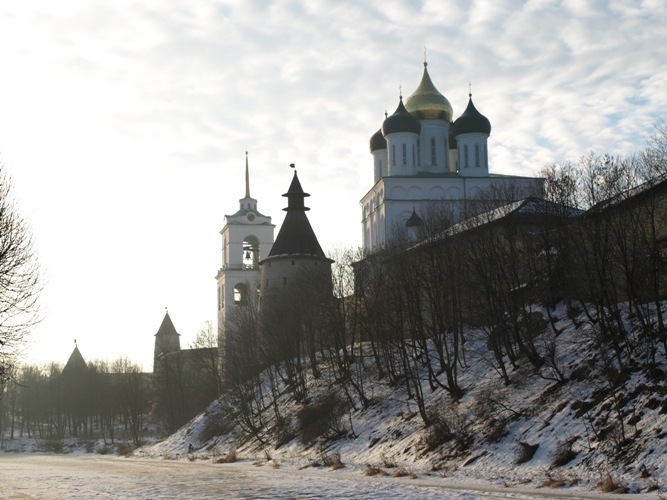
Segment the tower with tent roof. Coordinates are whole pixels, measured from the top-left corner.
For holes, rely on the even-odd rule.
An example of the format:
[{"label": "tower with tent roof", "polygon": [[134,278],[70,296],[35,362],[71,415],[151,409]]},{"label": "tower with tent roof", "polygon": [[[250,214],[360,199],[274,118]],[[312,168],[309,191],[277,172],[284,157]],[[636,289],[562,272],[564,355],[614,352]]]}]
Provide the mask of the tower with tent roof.
[{"label": "tower with tent roof", "polygon": [[180,351],[180,335],[176,330],[167,310],[165,309],[165,315],[161,324],[155,336],[153,371],[155,372],[161,357],[169,353]]},{"label": "tower with tent roof", "polygon": [[320,245],[306,214],[310,209],[305,206],[305,198],[311,196],[303,190],[295,170],[289,190],[282,196],[288,198],[288,206],[282,210],[287,212],[275,242],[266,258],[261,261],[261,296],[260,305],[265,302],[282,293],[294,278],[307,272],[310,277],[316,276],[331,283],[331,259],[327,258]]},{"label": "tower with tent roof", "polygon": [[[453,121],[453,109],[447,98],[438,91],[431,79],[427,68],[428,64],[424,61],[423,76],[417,88],[404,102],[401,94],[395,113],[386,116],[381,127],[370,139],[370,150],[373,157],[374,184],[361,200],[362,214],[362,244],[365,251],[372,252],[383,247],[402,230],[413,234],[420,223],[419,218],[431,203],[449,207],[449,213],[459,217],[466,201],[480,197],[491,188],[511,184],[525,196],[541,194],[542,179],[489,173],[488,141],[491,131],[491,122],[476,109],[470,91],[467,108],[459,118]],[[499,204],[508,200],[493,200]]]}]

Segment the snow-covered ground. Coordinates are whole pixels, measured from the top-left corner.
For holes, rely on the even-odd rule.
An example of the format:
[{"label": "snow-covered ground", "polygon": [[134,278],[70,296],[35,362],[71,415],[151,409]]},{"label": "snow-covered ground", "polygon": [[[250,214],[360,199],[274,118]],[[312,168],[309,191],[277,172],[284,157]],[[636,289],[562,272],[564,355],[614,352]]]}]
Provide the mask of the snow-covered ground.
[{"label": "snow-covered ground", "polygon": [[[491,485],[481,481],[445,481],[430,477],[412,478],[371,478],[364,476],[357,470],[325,470],[272,467],[266,464],[258,468],[249,462],[228,464],[215,464],[210,461],[136,460],[114,457],[82,455],[3,454],[0,457],[0,498],[68,499],[109,498],[119,499],[220,498],[262,498],[266,499],[307,498],[333,499],[337,498],[372,499],[403,498],[469,500],[478,498],[531,500],[549,498],[578,499],[600,499],[613,497],[599,493],[582,493],[536,490],[524,487]],[[658,498],[657,496],[639,495],[643,498]]]}]

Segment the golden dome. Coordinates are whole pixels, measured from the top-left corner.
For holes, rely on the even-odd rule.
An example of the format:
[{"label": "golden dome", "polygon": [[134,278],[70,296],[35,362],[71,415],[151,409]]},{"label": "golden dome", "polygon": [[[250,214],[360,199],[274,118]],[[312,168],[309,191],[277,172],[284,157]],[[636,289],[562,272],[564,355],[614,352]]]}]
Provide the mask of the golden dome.
[{"label": "golden dome", "polygon": [[427,63],[424,61],[424,71],[422,79],[418,87],[412,95],[408,97],[405,103],[406,109],[413,115],[421,120],[431,120],[436,119],[452,121],[453,113],[453,108],[449,102],[436,88],[431,80],[427,70]]}]

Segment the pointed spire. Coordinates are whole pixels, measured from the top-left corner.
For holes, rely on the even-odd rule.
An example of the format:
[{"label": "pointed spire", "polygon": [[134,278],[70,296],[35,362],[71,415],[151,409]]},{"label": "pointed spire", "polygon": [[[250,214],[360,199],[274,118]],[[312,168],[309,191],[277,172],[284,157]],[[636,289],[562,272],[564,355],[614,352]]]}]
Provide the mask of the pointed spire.
[{"label": "pointed spire", "polygon": [[304,198],[310,196],[309,194],[304,192],[298,179],[296,170],[295,169],[293,179],[287,193],[281,195],[288,198],[288,207],[283,209],[284,211],[295,210],[307,211],[311,209],[304,206]]},{"label": "pointed spire", "polygon": [[245,194],[245,198],[249,198],[250,196],[249,183],[249,176],[248,157],[248,153],[246,150],[245,155],[246,155],[245,164],[245,185],[246,189]]}]

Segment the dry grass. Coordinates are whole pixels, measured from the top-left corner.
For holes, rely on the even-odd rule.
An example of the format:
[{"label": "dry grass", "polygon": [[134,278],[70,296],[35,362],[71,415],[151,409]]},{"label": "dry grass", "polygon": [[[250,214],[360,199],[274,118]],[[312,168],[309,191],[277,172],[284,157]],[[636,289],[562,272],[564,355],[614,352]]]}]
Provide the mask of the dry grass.
[{"label": "dry grass", "polygon": [[215,462],[216,463],[220,464],[229,463],[233,463],[237,461],[237,454],[235,450],[229,452],[226,456],[218,458]]},{"label": "dry grass", "polygon": [[602,492],[607,493],[614,493],[621,494],[629,492],[629,488],[613,478],[610,473],[606,473],[606,474],[596,485]]},{"label": "dry grass", "polygon": [[268,460],[267,465],[268,465],[273,468],[278,468],[280,467],[280,463],[273,459],[269,461]]},{"label": "dry grass", "polygon": [[378,467],[373,467],[369,465],[366,470],[365,473],[366,476],[374,476],[378,475],[383,476],[388,476],[389,474],[385,471],[382,469]]},{"label": "dry grass", "polygon": [[340,456],[338,456],[333,458],[331,468],[332,466],[332,470],[336,470],[342,468],[346,467],[345,466],[340,459]]},{"label": "dry grass", "polygon": [[401,477],[409,477],[412,479],[417,479],[418,476],[403,467],[400,467],[394,472],[392,476],[396,478]]}]

